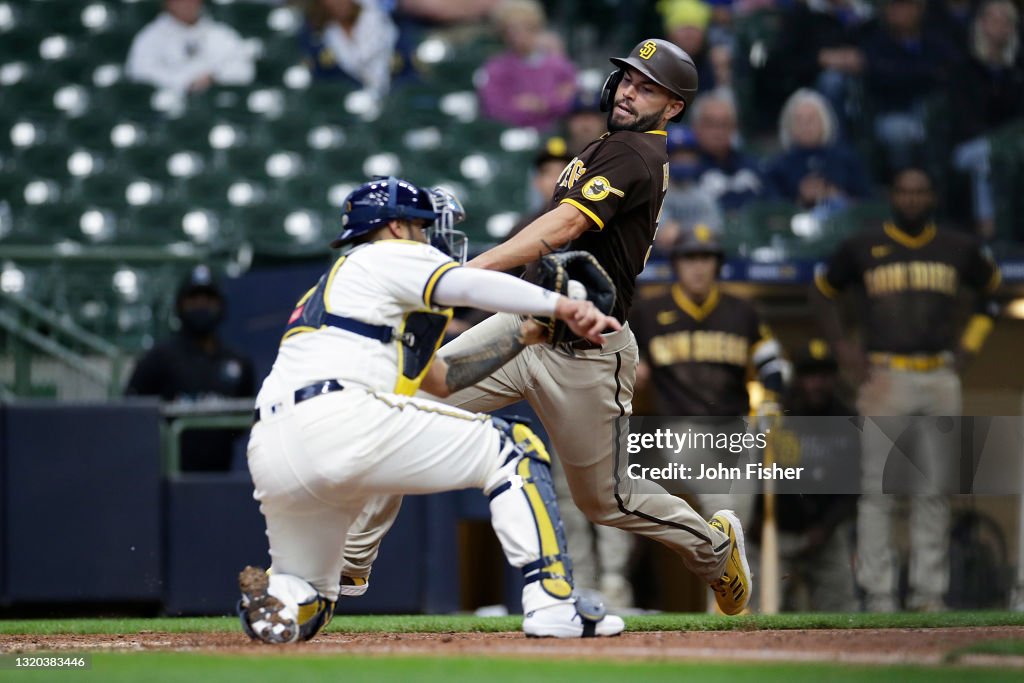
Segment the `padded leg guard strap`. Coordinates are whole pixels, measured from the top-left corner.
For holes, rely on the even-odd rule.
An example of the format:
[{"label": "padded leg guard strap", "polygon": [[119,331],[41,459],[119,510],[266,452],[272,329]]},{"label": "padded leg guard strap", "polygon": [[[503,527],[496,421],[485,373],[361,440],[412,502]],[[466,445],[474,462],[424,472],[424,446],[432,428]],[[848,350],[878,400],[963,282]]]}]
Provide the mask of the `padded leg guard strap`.
[{"label": "padded leg guard strap", "polygon": [[[552,598],[563,600],[571,597],[573,588],[571,568],[564,531],[550,472],[550,458],[542,442],[526,425],[495,420],[495,425],[504,435],[502,451],[504,464],[486,490],[489,496],[493,525],[511,565],[522,568],[527,584],[538,582],[545,593]],[[512,452],[506,454],[509,442],[513,445]]]}]

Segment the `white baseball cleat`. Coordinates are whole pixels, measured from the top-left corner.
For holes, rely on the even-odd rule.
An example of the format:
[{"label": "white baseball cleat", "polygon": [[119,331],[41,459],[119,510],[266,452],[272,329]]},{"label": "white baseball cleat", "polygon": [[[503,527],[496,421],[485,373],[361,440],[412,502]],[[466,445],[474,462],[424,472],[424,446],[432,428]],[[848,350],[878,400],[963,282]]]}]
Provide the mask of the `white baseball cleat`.
[{"label": "white baseball cleat", "polygon": [[624,621],[616,615],[606,615],[596,620],[582,616],[573,602],[565,602],[531,611],[524,618],[522,628],[527,637],[579,638],[584,637],[607,637],[620,635],[625,627]]}]

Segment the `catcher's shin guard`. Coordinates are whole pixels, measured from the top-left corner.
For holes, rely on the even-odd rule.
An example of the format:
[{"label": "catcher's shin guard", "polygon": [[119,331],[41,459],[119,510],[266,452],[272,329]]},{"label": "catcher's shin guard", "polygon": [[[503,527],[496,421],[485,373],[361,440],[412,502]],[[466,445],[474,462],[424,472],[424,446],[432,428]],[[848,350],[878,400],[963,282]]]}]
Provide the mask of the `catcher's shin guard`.
[{"label": "catcher's shin guard", "polygon": [[[502,432],[501,453],[503,465],[485,489],[490,501],[492,523],[511,565],[522,569],[527,587],[536,582],[547,596],[556,600],[566,600],[572,596],[573,582],[565,535],[550,471],[550,457],[543,443],[526,424],[515,422],[511,423],[492,417],[493,425]],[[534,590],[523,594],[538,595]]]},{"label": "catcher's shin guard", "polygon": [[242,594],[237,609],[244,632],[255,640],[274,644],[278,644],[309,640],[331,621],[335,603],[324,598],[307,582],[296,576],[281,574],[268,575],[263,569],[249,566],[239,574],[239,584]]}]

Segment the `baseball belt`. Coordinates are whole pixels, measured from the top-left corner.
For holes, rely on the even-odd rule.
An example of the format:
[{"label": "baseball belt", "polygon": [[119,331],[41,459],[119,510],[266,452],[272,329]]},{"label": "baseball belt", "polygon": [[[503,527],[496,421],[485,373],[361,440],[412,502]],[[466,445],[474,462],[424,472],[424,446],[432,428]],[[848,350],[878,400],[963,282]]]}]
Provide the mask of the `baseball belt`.
[{"label": "baseball belt", "polygon": [[869,359],[873,364],[885,366],[894,370],[917,372],[927,372],[946,367],[952,364],[951,354],[945,353],[930,355],[913,355],[882,353],[869,353]]},{"label": "baseball belt", "polygon": [[[306,386],[299,389],[294,392],[294,404],[298,404],[302,402],[318,396],[338,391],[343,390],[344,386],[335,379],[320,381]],[[254,424],[260,421],[261,417],[261,410],[258,406],[254,411]],[[271,413],[275,413],[280,404],[274,404],[269,407]]]}]

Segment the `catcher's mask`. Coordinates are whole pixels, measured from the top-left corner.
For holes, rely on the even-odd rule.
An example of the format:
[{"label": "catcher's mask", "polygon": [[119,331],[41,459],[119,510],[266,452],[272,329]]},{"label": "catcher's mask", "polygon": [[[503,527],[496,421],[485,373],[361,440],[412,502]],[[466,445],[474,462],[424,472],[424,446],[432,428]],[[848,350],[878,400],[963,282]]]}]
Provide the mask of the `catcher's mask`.
[{"label": "catcher's mask", "polygon": [[600,102],[600,111],[605,112],[610,111],[614,103],[616,91],[627,67],[631,67],[684,101],[685,106],[681,112],[670,120],[679,122],[697,93],[698,75],[693,59],[683,50],[672,42],[661,39],[648,39],[636,45],[627,58],[609,58],[618,69],[610,73],[603,87]]},{"label": "catcher's mask", "polygon": [[437,215],[436,221],[427,229],[427,236],[430,244],[461,264],[466,262],[468,251],[468,237],[464,232],[454,229],[454,226],[465,220],[465,211],[461,202],[453,193],[442,187],[435,187],[429,191],[434,211]]},{"label": "catcher's mask", "polygon": [[338,248],[360,236],[382,227],[393,219],[408,220],[420,219],[433,222],[438,218],[430,192],[407,181],[390,176],[377,178],[364,184],[349,194],[344,203],[342,215],[342,231],[331,243],[331,248]]}]

